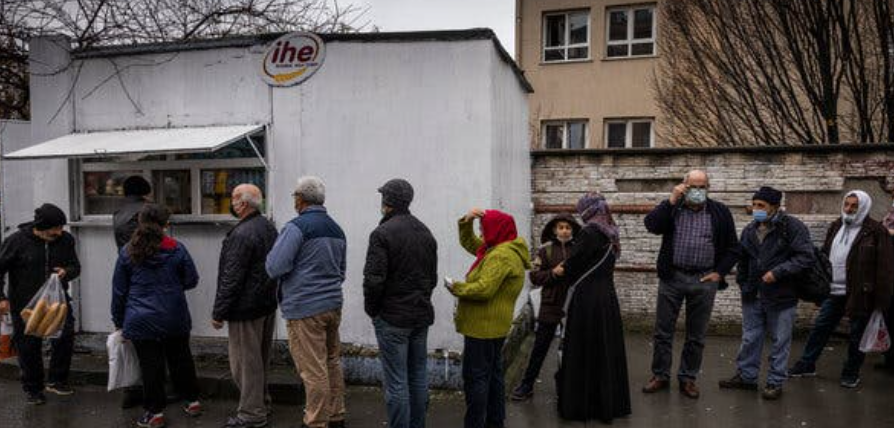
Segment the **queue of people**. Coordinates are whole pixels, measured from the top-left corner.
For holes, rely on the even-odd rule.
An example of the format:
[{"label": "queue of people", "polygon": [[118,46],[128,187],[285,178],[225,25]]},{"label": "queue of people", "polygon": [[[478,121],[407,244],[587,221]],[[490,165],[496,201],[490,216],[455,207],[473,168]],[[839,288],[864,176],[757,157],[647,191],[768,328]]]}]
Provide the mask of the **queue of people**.
[{"label": "queue of people", "polygon": [[[702,394],[697,382],[715,298],[734,269],[741,292],[743,332],[734,375],[718,384],[723,389],[758,390],[764,337],[771,338],[768,374],[761,395],[766,400],[780,399],[787,379],[813,375],[828,339],[844,316],[850,320],[849,348],[840,379],[841,387],[857,388],[865,356],[858,345],[873,311],[885,311],[891,324],[894,272],[894,206],[882,222],[870,218],[872,199],[857,189],[846,193],[839,218],[830,225],[821,250],[815,250],[806,224],[782,208],[783,192],[765,185],[751,199],[752,219],[738,238],[732,214],[724,204],[710,198],[710,179],[706,172],[694,169],[645,218],[645,228],[662,239],[656,267],[659,279],[650,381],[641,390],[650,395],[670,389],[673,339],[679,313],[685,307],[685,340],[676,377],[681,395],[694,400]],[[457,222],[458,242],[475,259],[461,279],[443,278],[443,285],[456,300],[455,327],[463,337],[462,376],[466,407],[465,428],[505,427],[506,407],[503,349],[526,277],[542,290],[533,349],[521,382],[512,389],[511,400],[530,400],[547,354],[558,333],[560,362],[555,376],[558,414],[562,419],[609,423],[632,413],[621,309],[615,289],[614,270],[622,249],[621,231],[604,196],[590,192],[579,199],[576,215],[560,214],[547,223],[533,257],[512,216],[498,210],[471,209]],[[233,188],[231,212],[239,221],[225,237],[220,254],[215,300],[210,320],[213,329],[227,328],[230,370],[241,395],[237,407],[224,428],[267,427],[271,403],[267,382],[277,307],[286,321],[289,350],[306,393],[302,428],[344,427],[347,412],[340,342],[347,241],[342,229],[325,207],[325,184],[318,177],[301,177],[293,194],[297,216],[278,231],[262,213],[263,193],[251,183]],[[111,318],[138,355],[143,386],[125,391],[125,407],[141,402],[145,412],[135,425],[146,428],[165,427],[167,372],[186,415],[196,417],[202,414],[195,364],[190,348],[192,319],[185,295],[199,283],[199,273],[185,245],[168,235],[171,211],[150,201],[151,186],[137,175],[124,182],[129,201],[114,216],[115,240],[119,250],[112,281]],[[436,317],[432,297],[438,285],[438,243],[427,226],[410,212],[415,190],[407,180],[393,178],[380,187],[382,220],[370,234],[363,277],[364,307],[374,329],[382,365],[384,401],[390,428],[424,428],[428,406],[428,330]],[[12,312],[23,387],[29,404],[44,404],[47,392],[72,395],[68,379],[74,341],[74,316],[69,312],[59,335],[53,339],[48,381],[44,381],[41,338],[25,334],[21,311],[53,273],[65,287],[81,273],[73,237],[63,230],[67,220],[63,210],[47,203],[0,246],[0,276],[9,275],[9,295],[0,293],[0,313]],[[821,261],[827,257],[832,267],[830,295],[824,300],[801,357],[789,368],[793,328],[803,275]],[[887,352],[882,368],[894,369],[894,351]]]}]

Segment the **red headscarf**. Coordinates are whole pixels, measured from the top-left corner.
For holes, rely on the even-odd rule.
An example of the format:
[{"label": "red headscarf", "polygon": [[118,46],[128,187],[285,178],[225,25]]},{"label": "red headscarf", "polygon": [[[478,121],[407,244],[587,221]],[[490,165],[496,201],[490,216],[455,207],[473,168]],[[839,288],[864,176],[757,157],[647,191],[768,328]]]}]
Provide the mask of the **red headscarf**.
[{"label": "red headscarf", "polygon": [[514,218],[510,215],[497,210],[486,210],[484,215],[480,220],[484,243],[477,249],[475,262],[472,265],[467,273],[471,273],[480,263],[484,258],[488,250],[500,244],[514,240],[518,237]]}]

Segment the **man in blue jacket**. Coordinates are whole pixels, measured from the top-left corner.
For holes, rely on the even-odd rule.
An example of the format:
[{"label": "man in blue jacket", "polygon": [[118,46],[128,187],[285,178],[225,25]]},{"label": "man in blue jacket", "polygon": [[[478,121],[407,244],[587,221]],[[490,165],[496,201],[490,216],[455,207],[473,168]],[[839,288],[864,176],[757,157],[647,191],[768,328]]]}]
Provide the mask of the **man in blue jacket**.
[{"label": "man in blue jacket", "polygon": [[694,170],[686,174],[683,182],[675,187],[670,197],[658,205],[644,219],[648,232],[663,236],[657,264],[660,281],[657,306],[652,368],[653,376],[643,389],[643,393],[654,393],[668,388],[672,361],[672,343],[680,308],[686,303],[686,338],[678,374],[680,393],[689,398],[698,398],[700,394],[695,382],[700,370],[705,339],[717,291],[726,287],[724,278],[738,261],[738,242],[733,217],[725,205],[708,198],[709,178],[704,171]]},{"label": "man in blue jacket", "polygon": [[301,177],[293,195],[299,216],[286,224],[266,259],[266,270],[270,277],[279,282],[278,295],[282,314],[287,323],[289,349],[305,387],[306,403],[303,426],[313,428],[344,427],[345,410],[343,373],[340,365],[340,345],[339,330],[343,300],[342,289],[346,267],[346,240],[342,229],[328,214],[323,206],[325,199],[325,184],[318,177]]},{"label": "man in blue jacket", "polygon": [[738,266],[737,281],[741,289],[743,325],[742,342],[737,359],[737,372],[732,378],[719,383],[721,388],[732,389],[756,390],[765,335],[769,333],[772,342],[766,386],[762,394],[763,399],[774,400],[782,396],[782,385],[787,378],[788,359],[791,349],[792,329],[796,318],[797,298],[794,286],[798,276],[816,262],[808,228],[798,219],[780,210],[783,193],[771,187],[762,187],[753,195],[752,206],[753,220],[743,231],[741,237],[742,252]]}]

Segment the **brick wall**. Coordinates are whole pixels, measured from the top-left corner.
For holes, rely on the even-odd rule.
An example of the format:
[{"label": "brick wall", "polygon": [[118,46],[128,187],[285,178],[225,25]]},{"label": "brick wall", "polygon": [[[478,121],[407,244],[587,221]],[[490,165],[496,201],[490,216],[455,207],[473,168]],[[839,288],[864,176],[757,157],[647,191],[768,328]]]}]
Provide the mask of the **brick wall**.
[{"label": "brick wall", "polygon": [[[781,147],[722,149],[662,149],[627,151],[594,150],[578,151],[535,151],[532,155],[532,196],[535,209],[532,236],[539,238],[542,227],[555,212],[571,211],[578,198],[587,191],[601,191],[611,203],[620,226],[623,251],[616,273],[616,285],[628,328],[649,328],[653,324],[658,279],[654,266],[661,238],[648,234],[643,225],[643,218],[654,205],[666,198],[674,185],[680,182],[686,172],[695,168],[707,170],[711,179],[710,197],[731,207],[739,231],[751,220],[746,208],[754,191],[762,185],[770,185],[786,192],[784,207],[807,224],[816,243],[823,240],[828,223],[836,218],[844,192],[851,189],[866,190],[874,199],[873,217],[877,219],[891,206],[891,194],[894,189],[894,145],[882,145],[823,147]],[[738,288],[733,281],[730,288],[718,294],[712,325],[715,331],[737,331],[741,318]],[[812,321],[813,305],[803,303],[799,309],[799,326],[803,328]]]}]

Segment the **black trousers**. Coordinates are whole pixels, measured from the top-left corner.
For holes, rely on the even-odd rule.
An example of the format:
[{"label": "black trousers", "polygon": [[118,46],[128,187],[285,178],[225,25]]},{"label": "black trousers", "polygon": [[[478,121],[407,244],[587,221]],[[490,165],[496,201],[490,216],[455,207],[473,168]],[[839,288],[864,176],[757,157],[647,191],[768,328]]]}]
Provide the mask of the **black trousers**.
[{"label": "black trousers", "polygon": [[504,390],[505,386],[502,362],[502,350],[505,338],[491,339],[478,339],[465,336],[462,366],[462,373],[466,405],[466,412],[464,420],[464,428],[503,427],[506,418]]},{"label": "black trousers", "polygon": [[[24,391],[28,393],[37,393],[43,391],[45,387],[45,376],[43,362],[43,338],[25,335],[25,322],[21,317],[19,311],[11,311],[14,330],[12,343],[18,355],[18,360],[21,373],[21,379]],[[69,311],[60,336],[54,339],[50,339],[51,353],[48,381],[50,383],[67,383],[69,376],[74,346],[74,315]]]},{"label": "black trousers", "polygon": [[535,335],[535,342],[531,354],[528,365],[523,378],[522,383],[529,386],[533,385],[538,377],[545,359],[548,353],[555,336],[559,323],[537,323]]},{"label": "black trousers", "polygon": [[191,402],[197,400],[199,393],[195,366],[189,345],[189,336],[184,337],[168,338],[160,340],[132,340],[139,358],[143,384],[143,405],[146,410],[155,413],[161,413],[166,405],[165,382],[166,365],[169,369],[175,390],[184,401]]}]

